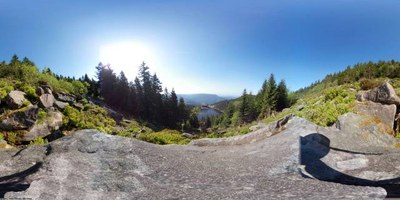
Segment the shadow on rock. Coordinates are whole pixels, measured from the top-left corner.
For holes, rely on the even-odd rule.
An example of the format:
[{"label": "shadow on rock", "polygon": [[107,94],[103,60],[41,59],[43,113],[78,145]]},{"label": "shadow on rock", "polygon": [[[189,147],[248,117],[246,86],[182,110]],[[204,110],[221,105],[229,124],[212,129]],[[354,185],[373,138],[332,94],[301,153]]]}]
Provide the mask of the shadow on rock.
[{"label": "shadow on rock", "polygon": [[322,134],[317,133],[313,133],[308,135],[304,137],[300,137],[300,153],[299,155],[300,165],[304,166],[304,170],[300,172],[302,176],[308,178],[314,178],[319,180],[332,182],[344,184],[348,185],[363,186],[381,187],[385,189],[387,193],[387,198],[400,198],[400,177],[398,178],[382,180],[377,181],[359,178],[348,175],[334,169],[324,163],[321,159],[329,153],[330,149],[352,153],[358,153],[356,152],[351,152],[330,147],[330,140]]},{"label": "shadow on rock", "polygon": [[24,191],[29,188],[30,184],[25,181],[25,178],[30,175],[33,174],[39,170],[43,163],[39,162],[40,163],[37,163],[31,167],[21,172],[16,173],[11,175],[0,177],[0,198],[4,198],[4,195],[8,192],[13,192]]}]

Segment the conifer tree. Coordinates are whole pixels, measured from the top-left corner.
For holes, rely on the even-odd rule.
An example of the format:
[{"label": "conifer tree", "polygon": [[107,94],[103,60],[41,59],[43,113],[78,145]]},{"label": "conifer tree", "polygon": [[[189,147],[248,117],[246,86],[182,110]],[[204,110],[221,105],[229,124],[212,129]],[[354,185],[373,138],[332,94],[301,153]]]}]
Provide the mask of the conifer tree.
[{"label": "conifer tree", "polygon": [[262,118],[270,116],[272,114],[276,107],[277,95],[277,88],[275,79],[273,74],[271,74],[268,80],[264,91],[262,95],[261,108],[260,113],[260,117],[262,117]]},{"label": "conifer tree", "polygon": [[283,81],[282,79],[278,85],[277,90],[277,98],[276,109],[277,111],[281,111],[285,108],[289,107],[288,92],[284,79]]},{"label": "conifer tree", "polygon": [[239,115],[240,121],[241,123],[245,123],[249,121],[250,109],[250,102],[249,97],[245,88],[244,90],[241,97],[241,102],[239,106]]}]

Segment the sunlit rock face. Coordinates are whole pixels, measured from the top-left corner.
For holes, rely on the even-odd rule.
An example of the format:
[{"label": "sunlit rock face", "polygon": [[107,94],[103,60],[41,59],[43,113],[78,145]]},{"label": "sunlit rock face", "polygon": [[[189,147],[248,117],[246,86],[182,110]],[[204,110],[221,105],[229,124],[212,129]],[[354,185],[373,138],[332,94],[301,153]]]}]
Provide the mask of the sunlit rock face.
[{"label": "sunlit rock face", "polygon": [[308,199],[316,196],[328,199],[384,199],[388,194],[392,195],[396,192],[389,189],[383,184],[397,185],[400,169],[395,167],[400,165],[397,150],[388,146],[368,146],[359,137],[332,127],[328,128],[320,127],[304,119],[296,117],[290,117],[285,120],[268,125],[246,135],[222,139],[206,139],[184,146],[176,145],[160,146],[133,139],[103,134],[95,130],[82,130],[54,141],[45,146],[34,146],[21,150],[16,149],[0,151],[0,159],[8,161],[0,163],[0,170],[3,175],[1,184],[6,185],[0,191],[7,198],[58,199],[169,199],[173,198],[188,199],[282,199],[299,198]]},{"label": "sunlit rock face", "polygon": [[400,105],[400,97],[398,97],[392,85],[391,85],[387,82],[376,88],[366,91],[360,91],[357,96],[357,100],[362,101],[371,101],[386,104],[391,104]]}]

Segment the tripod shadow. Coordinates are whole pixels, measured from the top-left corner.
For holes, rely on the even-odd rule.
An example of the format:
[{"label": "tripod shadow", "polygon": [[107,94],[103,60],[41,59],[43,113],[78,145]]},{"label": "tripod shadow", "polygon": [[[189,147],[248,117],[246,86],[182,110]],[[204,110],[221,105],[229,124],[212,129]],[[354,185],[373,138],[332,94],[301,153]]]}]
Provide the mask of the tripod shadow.
[{"label": "tripod shadow", "polygon": [[0,177],[0,198],[4,198],[4,195],[8,192],[14,191],[12,192],[24,191],[29,188],[30,184],[25,181],[25,178],[30,175],[38,171],[42,164],[40,161],[39,163],[37,163],[31,167],[21,172],[16,173],[11,175]]},{"label": "tripod shadow", "polygon": [[330,147],[330,140],[322,134],[317,133],[313,133],[306,136],[300,138],[300,152],[299,156],[300,164],[304,166],[305,172],[301,171],[302,176],[308,178],[311,176],[319,180],[338,183],[349,185],[362,186],[382,187],[386,190],[388,198],[400,198],[400,177],[396,178],[377,181],[359,178],[348,175],[334,169],[324,163],[321,159],[329,153],[330,149],[341,151],[350,152]]}]

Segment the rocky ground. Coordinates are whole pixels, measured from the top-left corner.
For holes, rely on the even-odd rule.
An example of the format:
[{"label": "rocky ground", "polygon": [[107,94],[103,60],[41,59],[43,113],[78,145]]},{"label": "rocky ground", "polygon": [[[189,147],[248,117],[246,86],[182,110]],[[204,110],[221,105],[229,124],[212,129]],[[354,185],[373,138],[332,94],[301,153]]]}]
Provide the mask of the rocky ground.
[{"label": "rocky ground", "polygon": [[[373,152],[355,152],[330,145],[336,143],[329,140],[329,132],[333,130],[319,127],[301,118],[294,117],[277,130],[274,123],[246,136],[257,135],[245,144],[238,145],[228,142],[227,145],[213,144],[222,141],[209,139],[194,142],[190,145],[184,146],[172,145],[160,146],[136,140],[107,135],[94,130],[84,130],[50,143],[46,146],[35,146],[20,150],[15,149],[1,150],[0,155],[3,162],[0,166],[3,175],[0,179],[2,187],[0,194],[7,198],[60,199],[269,199],[308,199],[317,197],[323,199],[382,199],[389,195],[397,195],[396,191],[389,191],[387,185],[396,186],[399,182],[400,173],[398,155],[399,149],[379,147]],[[230,138],[224,140],[239,141],[244,138]],[[391,180],[380,184],[381,180]],[[340,184],[341,180],[348,180]]]},{"label": "rocky ground", "polygon": [[302,118],[289,116],[269,125],[258,125],[253,132],[245,135],[228,138],[195,140],[184,146],[174,145],[160,146],[133,139],[104,134],[94,130],[82,130],[54,141],[46,145],[23,148],[0,149],[0,197],[11,198],[56,199],[315,199],[383,199],[387,197],[400,197],[400,177],[399,140],[391,135],[395,115],[397,111],[398,101],[388,104],[369,101],[379,90],[373,94],[365,95],[355,107],[354,112],[342,115],[333,127],[320,127]]}]

